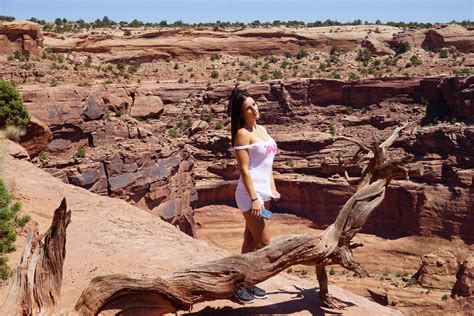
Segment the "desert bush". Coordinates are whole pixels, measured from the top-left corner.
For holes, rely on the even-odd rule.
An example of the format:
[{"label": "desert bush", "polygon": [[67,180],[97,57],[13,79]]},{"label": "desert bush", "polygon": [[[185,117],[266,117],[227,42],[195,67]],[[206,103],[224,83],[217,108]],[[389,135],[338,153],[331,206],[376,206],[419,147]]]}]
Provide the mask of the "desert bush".
[{"label": "desert bush", "polygon": [[124,36],[130,36],[131,35],[131,31],[129,30],[125,30],[124,32]]},{"label": "desert bush", "polygon": [[284,76],[282,72],[281,71],[277,71],[277,70],[273,72],[272,75],[273,79],[283,79]]},{"label": "desert bush", "polygon": [[291,63],[287,60],[283,60],[280,66],[280,67],[284,69],[288,68],[288,67],[290,64]]},{"label": "desert bush", "polygon": [[441,49],[439,53],[439,57],[442,58],[448,58],[449,54],[448,55],[448,50],[446,49]]},{"label": "desert bush", "polygon": [[211,78],[214,78],[215,79],[219,77],[219,73],[218,71],[214,69],[211,73]]},{"label": "desert bush", "polygon": [[81,146],[77,149],[75,154],[74,155],[75,158],[84,158],[86,154],[86,150],[84,145]]},{"label": "desert bush", "polygon": [[222,56],[218,53],[213,53],[210,58],[211,61],[220,60]]},{"label": "desert bush", "polygon": [[309,55],[308,51],[304,48],[300,48],[296,56],[297,59],[302,59],[308,56]]},{"label": "desert bush", "polygon": [[410,45],[407,41],[401,41],[397,46],[395,49],[396,55],[400,55],[410,50],[411,46]]},{"label": "desert bush", "polygon": [[19,127],[11,125],[8,125],[3,131],[4,136],[8,139],[14,142],[19,142],[21,137],[21,130]]},{"label": "desert bush", "polygon": [[370,60],[372,56],[370,51],[368,49],[364,48],[358,50],[356,58],[357,61],[360,61],[364,63],[364,66],[366,66]]},{"label": "desert bush", "polygon": [[260,76],[260,80],[263,81],[269,80],[270,78],[268,74],[269,73],[264,72],[266,73],[264,73]]},{"label": "desert bush", "polygon": [[336,71],[333,71],[330,75],[329,77],[335,79],[341,79],[341,75]]},{"label": "desert bush", "polygon": [[22,99],[18,92],[11,82],[6,80],[0,79],[0,129],[9,125],[22,127],[26,127],[30,120],[30,116],[26,108],[23,103]]},{"label": "desert bush", "polygon": [[5,184],[1,178],[0,180],[0,279],[5,280],[12,275],[12,270],[7,266],[8,258],[6,254],[16,250],[14,243],[16,239],[16,228],[25,226],[31,219],[29,215],[19,216],[18,213],[21,208],[21,204],[18,202],[12,204],[11,197]]},{"label": "desert bush", "polygon": [[422,64],[422,62],[418,57],[417,55],[413,55],[410,60],[411,64],[416,67]]}]

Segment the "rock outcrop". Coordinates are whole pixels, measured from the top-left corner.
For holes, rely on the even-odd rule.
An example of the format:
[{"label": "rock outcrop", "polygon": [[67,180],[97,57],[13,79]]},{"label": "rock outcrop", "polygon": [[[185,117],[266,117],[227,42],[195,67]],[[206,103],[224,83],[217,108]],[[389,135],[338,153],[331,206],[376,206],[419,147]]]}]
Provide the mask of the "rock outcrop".
[{"label": "rock outcrop", "polygon": [[456,276],[456,282],[452,290],[452,296],[472,297],[474,293],[474,255],[471,253],[461,264]]},{"label": "rock outcrop", "polygon": [[52,133],[48,126],[44,123],[33,116],[32,116],[28,125],[26,128],[26,133],[21,138],[21,144],[28,152],[31,157],[35,157],[42,151],[47,148],[49,144],[53,137]]},{"label": "rock outcrop", "polygon": [[[331,134],[344,134],[375,141],[390,132],[393,127],[406,121],[412,122],[412,128],[395,144],[396,149],[411,154],[425,165],[425,174],[409,181],[395,181],[390,185],[386,199],[366,224],[365,231],[388,237],[415,235],[451,237],[458,236],[467,242],[474,240],[471,228],[474,222],[470,189],[472,185],[473,169],[471,161],[474,135],[471,124],[472,78],[389,78],[349,82],[325,79],[278,81],[240,86],[257,100],[264,122],[278,143],[280,152],[275,161],[276,181],[283,198],[272,206],[277,210],[288,212],[310,219],[319,227],[325,227],[333,221],[338,210],[355,190],[343,177],[346,168],[352,178],[361,174],[358,165],[344,167],[342,163],[350,158],[353,150],[342,141],[335,142]],[[214,85],[184,84],[148,84],[128,86],[98,86],[91,88],[63,87],[43,89],[23,89],[21,93],[31,113],[47,122],[54,136],[47,150],[61,159],[48,161],[43,167],[67,182],[79,185],[98,193],[122,197],[167,219],[187,229],[192,225],[192,205],[199,206],[222,203],[232,205],[238,171],[229,146],[229,119],[225,111],[228,97],[234,86],[231,82]],[[157,103],[136,119],[129,115],[141,96],[156,99]],[[76,150],[86,145],[86,158],[77,158]],[[422,125],[435,119],[449,121],[436,126]],[[198,201],[194,193],[193,177],[197,180]],[[451,116],[464,123],[449,123]],[[185,216],[179,215],[178,209],[186,209]],[[154,183],[166,173],[159,186]],[[424,99],[425,105],[417,104]],[[186,153],[177,153],[184,148]],[[196,163],[189,162],[192,156]],[[160,169],[161,163],[167,171]]]},{"label": "rock outcrop", "polygon": [[[143,87],[108,87],[100,86],[92,89],[69,87],[24,90],[22,94],[25,104],[32,114],[47,123],[53,134],[53,140],[47,145],[48,158],[38,161],[44,168],[64,181],[87,189],[98,194],[122,198],[172,223],[188,234],[194,237],[193,203],[196,199],[193,175],[193,161],[183,146],[178,144],[173,145],[170,139],[163,136],[164,126],[155,126],[156,131],[129,115],[134,115],[141,120],[148,118],[159,118],[163,110],[163,104],[159,96]],[[34,135],[25,135],[25,143],[34,152],[33,156],[38,153]]]},{"label": "rock outcrop", "polygon": [[417,280],[420,285],[426,288],[431,288],[445,290],[451,290],[456,282],[456,274],[458,270],[458,262],[456,256],[448,249],[441,249],[435,252],[422,256],[422,265],[419,271],[417,272],[418,276]]},{"label": "rock outcrop", "polygon": [[152,30],[126,37],[110,34],[89,35],[79,34],[73,34],[67,37],[59,37],[55,34],[46,33],[45,42],[46,47],[54,52],[68,52],[93,53],[111,62],[139,60],[145,63],[170,57],[178,59],[192,59],[206,57],[216,52],[225,54],[251,56],[281,55],[288,51],[295,53],[302,47],[310,51],[316,50],[329,52],[334,45],[344,51],[348,51],[361,46],[368,48],[377,56],[394,54],[392,49],[401,41],[409,41],[412,47],[432,49],[453,46],[466,53],[474,51],[472,44],[474,36],[474,32],[458,25],[452,25],[442,28],[424,29],[403,31],[399,28],[387,26],[378,26],[374,33],[374,26],[342,26],[292,29],[284,28],[217,29],[195,29],[181,28]]},{"label": "rock outcrop", "polygon": [[43,44],[43,37],[40,25],[32,22],[24,21],[15,21],[13,22],[0,22],[0,58],[6,59],[6,56],[11,55],[18,51],[20,54],[38,58],[40,51],[39,47]]}]

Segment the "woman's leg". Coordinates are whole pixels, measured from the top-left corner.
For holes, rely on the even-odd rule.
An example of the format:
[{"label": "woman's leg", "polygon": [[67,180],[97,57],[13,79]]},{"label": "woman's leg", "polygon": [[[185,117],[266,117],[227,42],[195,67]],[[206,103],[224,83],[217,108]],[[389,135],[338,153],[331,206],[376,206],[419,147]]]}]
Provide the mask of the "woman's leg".
[{"label": "woman's leg", "polygon": [[246,252],[247,248],[253,243],[253,238],[251,233],[246,224],[245,228],[244,233],[243,245],[242,243],[241,252],[242,254]]},{"label": "woman's leg", "polygon": [[[243,213],[246,223],[246,228],[250,233],[253,240],[246,248],[242,247],[242,253],[252,252],[259,249],[264,247],[270,243],[270,236],[268,228],[264,219],[260,218],[257,218],[252,215],[250,211],[248,211]],[[264,203],[264,207],[268,209],[270,205],[270,200]]]}]

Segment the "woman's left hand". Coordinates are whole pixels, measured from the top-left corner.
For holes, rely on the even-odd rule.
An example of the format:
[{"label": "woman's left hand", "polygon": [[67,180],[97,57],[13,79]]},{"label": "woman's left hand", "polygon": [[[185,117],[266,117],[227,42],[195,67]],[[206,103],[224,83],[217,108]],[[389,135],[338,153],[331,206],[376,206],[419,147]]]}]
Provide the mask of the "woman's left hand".
[{"label": "woman's left hand", "polygon": [[279,200],[281,196],[279,192],[276,190],[272,190],[273,198],[274,201],[278,201]]}]

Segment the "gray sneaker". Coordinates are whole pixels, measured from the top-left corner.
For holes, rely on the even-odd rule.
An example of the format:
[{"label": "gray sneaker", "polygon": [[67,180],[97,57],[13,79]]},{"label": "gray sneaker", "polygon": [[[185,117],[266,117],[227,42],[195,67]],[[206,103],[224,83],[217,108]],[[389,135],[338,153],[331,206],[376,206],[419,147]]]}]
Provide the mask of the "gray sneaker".
[{"label": "gray sneaker", "polygon": [[254,285],[247,288],[248,293],[254,297],[260,299],[265,299],[267,298],[267,294],[266,291]]},{"label": "gray sneaker", "polygon": [[254,297],[248,292],[247,288],[246,288],[243,287],[239,288],[235,294],[234,294],[237,299],[242,303],[246,304],[253,303],[254,299]]}]

